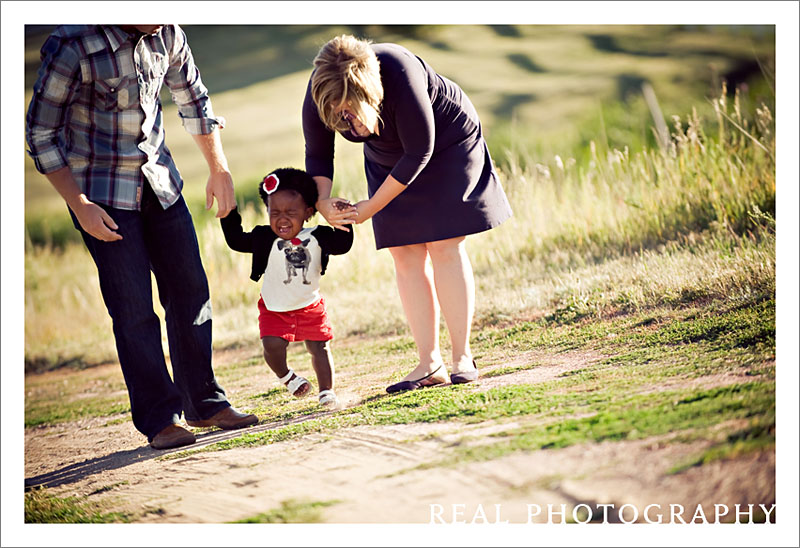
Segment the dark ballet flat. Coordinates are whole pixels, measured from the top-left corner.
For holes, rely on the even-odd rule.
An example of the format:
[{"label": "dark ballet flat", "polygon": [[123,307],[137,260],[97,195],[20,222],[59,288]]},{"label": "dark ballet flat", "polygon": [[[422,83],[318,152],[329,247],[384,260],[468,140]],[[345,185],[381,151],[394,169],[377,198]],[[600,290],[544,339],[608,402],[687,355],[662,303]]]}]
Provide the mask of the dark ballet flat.
[{"label": "dark ballet flat", "polygon": [[469,372],[451,374],[450,379],[452,384],[460,384],[472,382],[478,379],[478,371],[476,362],[473,359],[474,370]]},{"label": "dark ballet flat", "polygon": [[419,379],[410,381],[403,381],[393,384],[386,388],[387,393],[395,393],[418,389],[430,386],[434,386],[439,384],[443,384],[443,381],[434,382],[429,384],[421,384],[426,380],[430,378],[438,372],[444,365],[442,363],[438,368],[428,375]]}]

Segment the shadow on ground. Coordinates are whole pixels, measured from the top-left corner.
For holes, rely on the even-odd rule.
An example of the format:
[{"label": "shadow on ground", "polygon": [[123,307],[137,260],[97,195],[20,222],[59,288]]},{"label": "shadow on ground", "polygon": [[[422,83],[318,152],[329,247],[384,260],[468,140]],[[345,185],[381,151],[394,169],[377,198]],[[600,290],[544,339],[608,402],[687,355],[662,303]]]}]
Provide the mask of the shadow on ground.
[{"label": "shadow on ground", "polygon": [[195,451],[216,443],[236,438],[248,434],[255,434],[315,419],[335,413],[335,411],[325,411],[282,421],[259,424],[252,427],[239,430],[216,430],[196,432],[197,442],[191,445],[165,450],[156,450],[147,445],[134,449],[119,451],[68,465],[56,470],[25,479],[25,492],[29,491],[35,488],[44,487],[50,488],[75,483],[94,475],[123,468],[160,457],[184,451]]}]

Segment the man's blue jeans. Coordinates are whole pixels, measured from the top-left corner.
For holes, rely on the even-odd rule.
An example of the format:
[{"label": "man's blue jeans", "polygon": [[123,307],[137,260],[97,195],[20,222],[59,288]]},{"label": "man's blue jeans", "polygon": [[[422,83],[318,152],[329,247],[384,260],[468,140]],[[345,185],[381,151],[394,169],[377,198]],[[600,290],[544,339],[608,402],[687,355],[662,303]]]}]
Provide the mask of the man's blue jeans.
[{"label": "man's blue jeans", "polygon": [[[202,264],[192,218],[183,197],[165,211],[145,181],[141,211],[129,211],[102,206],[117,223],[122,240],[103,242],[83,232],[73,213],[72,217],[97,267],[101,292],[112,321],[118,357],[128,390],[134,426],[150,440],[163,429],[179,420],[182,412],[187,420],[204,420],[230,405],[223,390],[216,381],[212,366],[210,299],[207,278]],[[170,358],[174,379],[170,378],[162,348],[160,322],[153,309],[151,269],[155,277],[160,300],[164,308]]]}]

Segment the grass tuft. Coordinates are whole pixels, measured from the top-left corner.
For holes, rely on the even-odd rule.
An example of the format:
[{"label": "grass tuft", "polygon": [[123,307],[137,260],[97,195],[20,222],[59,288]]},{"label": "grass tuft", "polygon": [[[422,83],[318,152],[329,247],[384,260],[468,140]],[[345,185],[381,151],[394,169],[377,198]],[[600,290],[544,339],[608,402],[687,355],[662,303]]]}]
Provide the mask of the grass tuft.
[{"label": "grass tuft", "polygon": [[25,493],[25,523],[128,523],[132,516],[126,513],[116,512],[104,512],[103,507],[97,504],[85,502],[76,497],[59,497],[52,494],[45,488],[37,488]]},{"label": "grass tuft", "polygon": [[280,507],[252,517],[232,522],[231,523],[317,523],[322,521],[321,509],[337,504],[341,501],[336,500],[304,502],[291,499],[286,501],[281,502]]}]

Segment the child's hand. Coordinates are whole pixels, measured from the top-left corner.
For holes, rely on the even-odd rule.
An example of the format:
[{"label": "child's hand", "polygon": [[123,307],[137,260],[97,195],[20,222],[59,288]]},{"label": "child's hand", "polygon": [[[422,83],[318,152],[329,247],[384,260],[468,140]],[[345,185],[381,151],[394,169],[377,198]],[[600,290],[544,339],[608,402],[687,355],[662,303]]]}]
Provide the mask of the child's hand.
[{"label": "child's hand", "polygon": [[321,200],[316,204],[317,208],[320,213],[332,227],[345,231],[349,231],[347,225],[357,223],[356,218],[358,214],[356,209],[349,201],[339,198],[328,198],[330,199]]},{"label": "child's hand", "polygon": [[349,201],[344,200],[340,200],[333,203],[334,207],[338,210],[341,211],[345,211],[349,209],[350,209],[351,205]]}]

